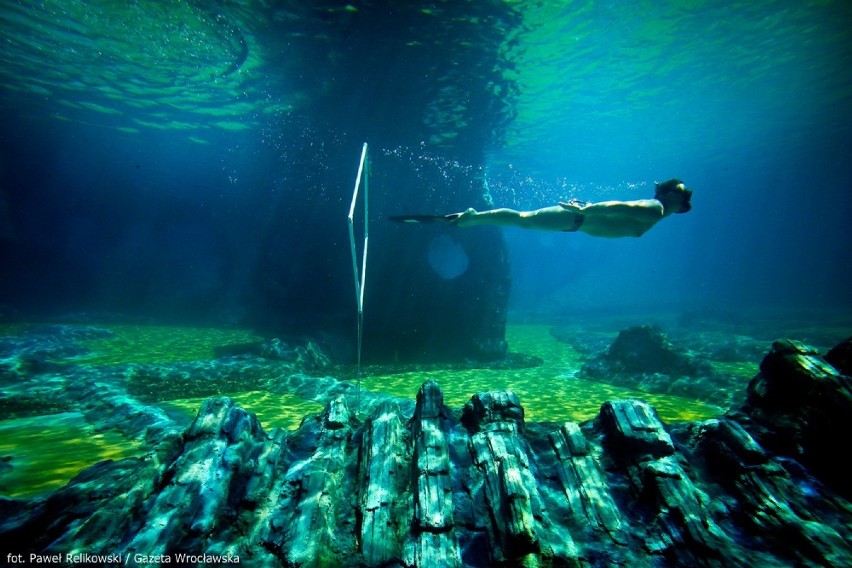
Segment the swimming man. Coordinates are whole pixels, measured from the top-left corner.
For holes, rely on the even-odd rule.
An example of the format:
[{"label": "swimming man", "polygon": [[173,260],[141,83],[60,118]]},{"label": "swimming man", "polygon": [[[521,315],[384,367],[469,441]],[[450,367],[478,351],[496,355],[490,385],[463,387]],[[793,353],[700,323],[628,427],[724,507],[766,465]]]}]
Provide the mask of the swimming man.
[{"label": "swimming man", "polygon": [[480,212],[470,208],[463,212],[443,216],[397,216],[390,219],[403,222],[430,222],[439,221],[463,227],[486,225],[509,226],[538,230],[573,232],[582,232],[592,236],[613,238],[641,236],[662,219],[676,213],[690,212],[692,191],[676,178],[656,184],[654,198],[630,201],[606,201],[594,203],[586,203],[576,200],[572,200],[532,211],[517,211],[503,208]]}]

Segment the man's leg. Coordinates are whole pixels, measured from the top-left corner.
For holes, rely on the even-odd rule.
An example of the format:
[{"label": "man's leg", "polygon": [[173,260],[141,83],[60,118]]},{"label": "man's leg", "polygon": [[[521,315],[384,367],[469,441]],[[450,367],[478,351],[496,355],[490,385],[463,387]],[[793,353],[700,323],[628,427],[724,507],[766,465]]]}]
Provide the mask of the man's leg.
[{"label": "man's leg", "polygon": [[459,227],[477,226],[481,225],[512,226],[529,229],[558,231],[573,230],[575,214],[559,206],[554,206],[531,211],[519,212],[511,209],[503,208],[480,212],[470,209],[458,215],[456,222]]},{"label": "man's leg", "polygon": [[477,212],[471,208],[458,215],[456,224],[461,227],[465,227],[485,225],[508,226],[522,226],[522,220],[521,213],[512,209],[503,208],[480,212]]}]

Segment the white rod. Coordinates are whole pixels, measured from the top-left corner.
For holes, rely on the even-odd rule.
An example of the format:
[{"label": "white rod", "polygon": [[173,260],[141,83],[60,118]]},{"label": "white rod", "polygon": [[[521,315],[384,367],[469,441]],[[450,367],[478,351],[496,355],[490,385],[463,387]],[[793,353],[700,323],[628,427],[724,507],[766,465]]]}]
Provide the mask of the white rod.
[{"label": "white rod", "polygon": [[354,212],[358,193],[367,154],[367,143],[364,143],[361,156],[352,199],[349,212],[348,219],[354,219]]},{"label": "white rod", "polygon": [[[362,348],[364,294],[365,290],[367,257],[368,251],[368,222],[369,218],[368,197],[369,162],[367,156],[368,144],[364,143],[359,164],[353,195],[348,216],[348,221],[351,253],[352,257],[357,309],[358,309],[357,324],[357,366],[356,415],[360,409],[361,352]],[[362,176],[364,180],[364,239],[361,272],[359,277],[354,231],[354,214]]]},{"label": "white rod", "polygon": [[361,298],[360,284],[358,275],[357,256],[355,244],[354,229],[354,224],[353,219],[349,217],[348,221],[351,251],[353,263],[354,279],[355,285],[356,303],[359,313],[362,309]]},{"label": "white rod", "polygon": [[369,187],[370,163],[367,153],[367,145],[365,142],[362,153],[362,163],[365,169],[364,184],[364,241],[362,263],[359,304],[359,309],[362,314],[363,309],[365,289],[368,248],[369,218]]},{"label": "white rod", "polygon": [[[350,241],[355,285],[356,301],[359,314],[363,312],[363,295],[364,269],[362,268],[361,278],[359,279],[356,247],[354,233],[354,213],[362,177],[363,176],[367,154],[368,144],[364,143],[359,163],[358,171],[349,212],[348,217]],[[366,185],[365,181],[365,222],[367,218]],[[365,247],[362,265],[366,265],[366,245]],[[365,245],[367,237],[367,228],[365,223]]]},{"label": "white rod", "polygon": [[365,288],[366,272],[367,259],[368,237],[365,236],[364,243],[364,249],[362,261],[361,282],[360,286],[359,299],[359,313],[363,314],[363,309]]}]

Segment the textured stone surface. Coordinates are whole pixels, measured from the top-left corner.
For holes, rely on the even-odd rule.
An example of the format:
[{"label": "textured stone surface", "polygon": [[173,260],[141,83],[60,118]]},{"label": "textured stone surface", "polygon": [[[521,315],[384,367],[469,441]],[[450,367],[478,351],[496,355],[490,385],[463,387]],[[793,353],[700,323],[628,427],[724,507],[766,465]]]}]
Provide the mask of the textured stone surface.
[{"label": "textured stone surface", "polygon": [[412,468],[412,487],[414,510],[413,525],[405,556],[406,563],[421,566],[461,566],[459,546],[455,530],[454,506],[452,498],[452,480],[446,429],[450,426],[449,411],[443,404],[443,395],[436,383],[430,381],[423,385],[417,395],[417,408],[411,424],[414,441],[414,454]]},{"label": "textured stone surface", "polygon": [[512,392],[476,393],[459,413],[446,407],[438,384],[426,381],[410,414],[389,400],[374,400],[369,417],[362,423],[354,416],[346,396],[331,397],[323,413],[306,417],[298,431],[263,431],[255,417],[224,397],[207,399],[195,420],[181,432],[165,415],[143,411],[119,389],[69,384],[91,414],[112,425],[126,415],[125,431],[153,445],[148,457],[95,464],[48,498],[25,501],[0,500],[0,549],[53,554],[89,551],[174,555],[180,552],[238,555],[244,565],[259,566],[836,566],[851,565],[852,505],[848,502],[849,474],[841,458],[848,449],[844,425],[850,413],[848,379],[804,344],[777,341],[748,390],[748,403],[721,417],[697,423],[663,424],[652,407],[641,400],[608,401],[596,419],[580,424],[526,423],[520,399]]},{"label": "textured stone surface", "polygon": [[769,451],[798,461],[847,498],[852,498],[852,466],[837,457],[852,454],[852,439],[843,433],[849,432],[849,420],[852,415],[852,379],[834,368],[811,347],[800,342],[786,339],[774,342],[770,351],[761,363],[760,372],[748,385],[747,399],[740,411],[733,414],[746,428],[754,432],[756,440]]},{"label": "textured stone surface", "polygon": [[462,421],[471,432],[469,446],[475,468],[471,472],[474,499],[480,500],[482,508],[490,513],[482,520],[489,537],[491,558],[494,563],[521,564],[527,556],[541,551],[534,511],[540,515],[541,508],[534,478],[531,471],[527,446],[520,434],[523,430],[523,410],[516,395],[510,392],[487,392],[476,394],[463,409]]},{"label": "textured stone surface", "polygon": [[361,486],[363,490],[360,504],[362,515],[360,532],[361,548],[367,565],[380,565],[401,558],[402,550],[400,544],[403,539],[404,520],[411,517],[410,503],[403,497],[408,483],[408,472],[405,466],[410,460],[408,439],[410,433],[404,428],[398,407],[390,402],[379,407],[375,415],[367,421],[361,449]]},{"label": "textured stone surface", "polygon": [[551,433],[549,437],[558,460],[556,470],[567,500],[568,507],[575,523],[586,524],[596,531],[604,531],[616,543],[625,543],[621,534],[622,522],[621,515],[607,490],[607,486],[603,472],[590,451],[590,447],[578,425],[572,422],[567,422],[558,430]]},{"label": "textured stone surface", "polygon": [[731,346],[732,338],[726,335],[724,341],[716,337],[706,345],[700,344],[689,350],[675,345],[659,327],[645,325],[624,328],[605,351],[585,362],[579,374],[585,380],[600,381],[650,393],[663,393],[692,398],[729,408],[744,385],[740,377],[716,371],[705,356],[711,355],[725,361],[743,356],[735,349],[729,353],[712,352],[712,347]]},{"label": "textured stone surface", "polygon": [[852,376],[852,336],[830,350],[826,355],[825,359],[836,369],[847,376]]}]

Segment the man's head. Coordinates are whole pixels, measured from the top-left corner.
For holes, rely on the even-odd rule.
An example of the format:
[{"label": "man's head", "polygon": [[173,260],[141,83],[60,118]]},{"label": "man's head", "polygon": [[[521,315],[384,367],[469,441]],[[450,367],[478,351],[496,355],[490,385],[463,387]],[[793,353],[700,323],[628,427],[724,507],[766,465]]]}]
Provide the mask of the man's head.
[{"label": "man's head", "polygon": [[691,202],[692,190],[686,188],[682,181],[677,179],[671,179],[664,182],[657,182],[654,197],[662,203],[666,211],[670,211],[674,213],[685,213],[691,210]]}]

